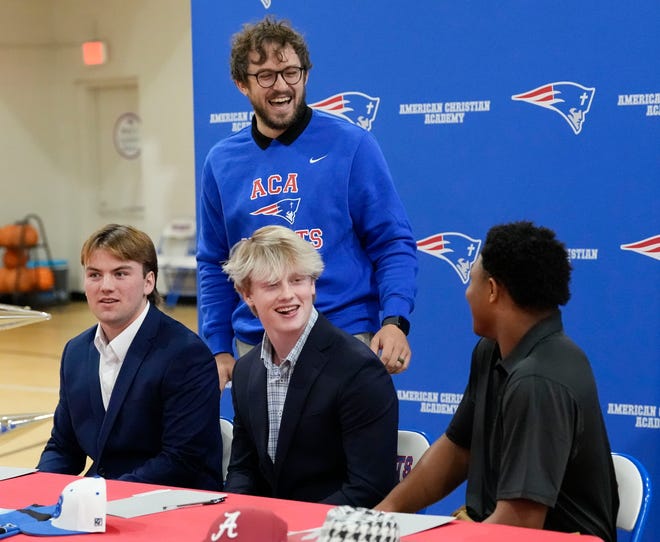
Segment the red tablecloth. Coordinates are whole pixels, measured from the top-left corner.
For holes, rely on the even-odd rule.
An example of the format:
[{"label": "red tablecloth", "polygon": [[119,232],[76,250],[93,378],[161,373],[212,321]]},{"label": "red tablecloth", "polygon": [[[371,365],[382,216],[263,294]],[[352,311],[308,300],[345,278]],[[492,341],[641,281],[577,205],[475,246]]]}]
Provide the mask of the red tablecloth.
[{"label": "red tablecloth", "polygon": [[[243,506],[260,507],[270,509],[287,521],[290,530],[303,530],[321,525],[330,506],[233,494],[229,494],[224,504],[191,507],[128,519],[108,515],[106,533],[75,535],[74,539],[113,539],[128,542],[195,542],[204,540],[209,528],[225,509]],[[454,521],[437,528],[405,537],[404,542],[475,542],[479,540],[491,542],[598,542],[599,538],[583,535],[577,540],[574,535],[496,525],[491,525],[458,521]],[[51,505],[56,503],[64,487],[77,477],[38,472],[24,476],[0,481],[0,508],[21,508],[32,504]],[[129,497],[135,494],[164,488],[159,486],[107,480],[107,499],[112,500]],[[12,541],[36,539],[25,535],[11,537]]]}]

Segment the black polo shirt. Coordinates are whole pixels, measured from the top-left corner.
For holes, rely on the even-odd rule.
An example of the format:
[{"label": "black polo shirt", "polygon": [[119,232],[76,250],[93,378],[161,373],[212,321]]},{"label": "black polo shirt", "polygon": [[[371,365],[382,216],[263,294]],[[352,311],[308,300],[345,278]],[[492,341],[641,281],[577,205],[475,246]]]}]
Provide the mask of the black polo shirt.
[{"label": "black polo shirt", "polygon": [[563,332],[561,316],[559,311],[531,328],[506,359],[502,360],[497,343],[482,338],[473,351],[469,381],[463,398],[446,432],[447,437],[458,445],[471,451],[466,496],[467,511],[474,520],[481,521],[493,513],[497,500],[526,499],[549,506],[544,529],[597,535],[608,542],[616,540],[615,520],[618,508],[618,496],[610,449],[593,374],[587,357]]}]

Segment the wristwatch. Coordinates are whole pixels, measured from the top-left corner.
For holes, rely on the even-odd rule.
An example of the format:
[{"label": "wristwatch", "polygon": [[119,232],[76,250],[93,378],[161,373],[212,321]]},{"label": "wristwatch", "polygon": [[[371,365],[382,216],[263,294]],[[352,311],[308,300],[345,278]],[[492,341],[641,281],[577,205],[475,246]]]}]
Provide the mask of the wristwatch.
[{"label": "wristwatch", "polygon": [[410,329],[410,322],[405,318],[401,316],[390,316],[385,318],[382,322],[382,326],[389,324],[392,324],[399,328],[407,337]]}]

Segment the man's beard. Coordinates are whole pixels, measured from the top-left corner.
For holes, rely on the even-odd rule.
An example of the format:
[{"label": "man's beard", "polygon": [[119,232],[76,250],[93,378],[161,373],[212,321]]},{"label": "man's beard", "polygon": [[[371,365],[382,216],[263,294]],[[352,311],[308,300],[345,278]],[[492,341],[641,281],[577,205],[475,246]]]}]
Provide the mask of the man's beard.
[{"label": "man's beard", "polygon": [[304,116],[307,106],[306,102],[305,89],[303,89],[300,102],[290,118],[282,120],[269,116],[263,108],[254,104],[252,104],[255,113],[263,124],[267,127],[274,130],[280,130],[284,131],[295,124]]}]

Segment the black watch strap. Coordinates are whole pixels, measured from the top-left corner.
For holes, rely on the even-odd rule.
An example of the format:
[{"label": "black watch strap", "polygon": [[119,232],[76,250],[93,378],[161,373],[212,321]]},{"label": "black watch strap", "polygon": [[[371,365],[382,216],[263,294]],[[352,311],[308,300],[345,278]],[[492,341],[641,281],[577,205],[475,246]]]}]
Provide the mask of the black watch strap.
[{"label": "black watch strap", "polygon": [[401,316],[390,316],[385,318],[382,322],[382,326],[389,324],[395,325],[397,327],[407,336],[409,332],[410,328],[410,324],[408,320]]}]

